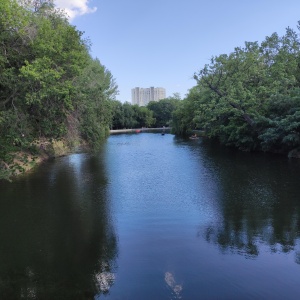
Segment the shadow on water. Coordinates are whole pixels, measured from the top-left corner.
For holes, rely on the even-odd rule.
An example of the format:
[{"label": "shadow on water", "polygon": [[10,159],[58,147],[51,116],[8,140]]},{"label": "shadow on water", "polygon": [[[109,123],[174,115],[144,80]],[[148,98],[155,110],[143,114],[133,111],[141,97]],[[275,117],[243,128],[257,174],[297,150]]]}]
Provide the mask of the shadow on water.
[{"label": "shadow on water", "polygon": [[101,155],[94,157],[82,154],[76,154],[60,159],[53,163],[46,163],[38,171],[17,180],[13,183],[1,183],[0,220],[0,299],[16,299],[94,299],[95,295],[108,293],[110,286],[114,283],[115,261],[117,254],[117,242],[110,214],[110,204],[106,194],[107,182]]},{"label": "shadow on water", "polygon": [[272,253],[294,253],[296,263],[300,264],[300,208],[299,185],[300,161],[276,155],[259,153],[245,153],[219,145],[204,139],[197,143],[188,142],[193,151],[198,151],[199,164],[204,164],[215,183],[218,193],[217,202],[221,218],[204,229],[199,229],[199,235],[205,238],[207,242],[216,244],[223,253],[234,253],[246,256],[248,258],[256,258],[260,253],[261,249],[266,247]]}]

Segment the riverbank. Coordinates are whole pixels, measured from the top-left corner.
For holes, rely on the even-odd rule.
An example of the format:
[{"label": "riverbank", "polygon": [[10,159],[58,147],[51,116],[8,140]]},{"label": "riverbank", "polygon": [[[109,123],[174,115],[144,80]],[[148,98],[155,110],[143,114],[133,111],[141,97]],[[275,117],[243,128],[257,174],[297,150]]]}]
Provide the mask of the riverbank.
[{"label": "riverbank", "polygon": [[23,150],[9,154],[10,157],[9,162],[0,161],[0,180],[7,180],[11,181],[13,177],[26,173],[34,168],[41,163],[49,159],[64,156],[76,152],[81,151],[87,148],[86,144],[82,141],[77,141],[77,143],[71,144],[65,139],[57,140],[53,140],[41,139],[35,141],[27,148]]},{"label": "riverbank", "polygon": [[166,130],[170,131],[171,129],[171,127],[167,127],[153,128],[149,128],[141,127],[143,128],[129,129],[122,129],[110,130],[110,134],[126,133],[143,132],[157,131],[160,132],[164,130]]},{"label": "riverbank", "polygon": [[[0,180],[7,180],[11,181],[13,177],[26,173],[48,159],[60,157],[76,152],[83,151],[88,151],[89,149],[88,145],[82,140],[77,136],[73,136],[72,139],[68,138],[69,139],[53,140],[41,139],[37,140],[30,145],[30,149],[26,149],[16,152],[10,154],[11,158],[9,164],[8,162],[0,161]],[[124,129],[110,130],[110,135],[124,133],[147,132],[156,132],[169,131],[172,129],[169,127],[162,127],[160,128],[146,128],[128,129]],[[72,143],[69,141],[72,140]]]}]

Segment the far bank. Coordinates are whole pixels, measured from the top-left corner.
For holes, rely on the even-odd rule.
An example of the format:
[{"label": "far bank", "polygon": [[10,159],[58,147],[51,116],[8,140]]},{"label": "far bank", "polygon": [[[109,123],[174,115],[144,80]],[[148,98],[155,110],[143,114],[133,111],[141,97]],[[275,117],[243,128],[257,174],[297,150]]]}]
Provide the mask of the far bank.
[{"label": "far bank", "polygon": [[127,133],[131,133],[148,132],[153,132],[158,131],[156,132],[168,131],[168,133],[171,129],[171,127],[165,127],[155,128],[151,128],[141,127],[143,128],[138,128],[132,129],[134,128],[128,129],[122,129],[110,130],[110,134]]}]

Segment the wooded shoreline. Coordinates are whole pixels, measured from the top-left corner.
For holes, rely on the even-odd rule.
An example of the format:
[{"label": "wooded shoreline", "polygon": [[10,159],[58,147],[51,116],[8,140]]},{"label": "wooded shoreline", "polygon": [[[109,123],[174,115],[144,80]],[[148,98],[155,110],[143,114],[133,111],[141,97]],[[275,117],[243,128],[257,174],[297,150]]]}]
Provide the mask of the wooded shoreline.
[{"label": "wooded shoreline", "polygon": [[153,128],[146,128],[142,127],[144,128],[128,129],[122,129],[110,130],[110,134],[125,133],[133,133],[139,131],[139,132],[160,131],[165,131],[163,130],[170,131],[171,129],[171,127],[167,127]]},{"label": "wooded shoreline", "polygon": [[159,101],[150,101],[147,106],[139,106],[117,100],[118,87],[112,74],[101,62],[90,55],[90,44],[75,27],[69,24],[67,16],[55,7],[52,1],[33,1],[1,0],[0,5],[0,23],[3,27],[0,33],[0,179],[6,179],[23,170],[22,163],[34,165],[38,156],[57,157],[52,154],[55,143],[62,142],[66,148],[62,153],[71,153],[83,144],[89,149],[97,151],[109,134],[159,131],[172,129],[172,133],[181,136],[190,136],[193,131],[201,130],[201,135],[217,140],[222,144],[244,151],[258,151],[282,154],[300,159],[300,22],[295,30],[288,28],[283,36],[274,33],[261,42],[245,42],[245,46],[234,48],[233,52],[213,57],[210,62],[193,75],[197,85],[190,89],[183,99],[178,94]]}]

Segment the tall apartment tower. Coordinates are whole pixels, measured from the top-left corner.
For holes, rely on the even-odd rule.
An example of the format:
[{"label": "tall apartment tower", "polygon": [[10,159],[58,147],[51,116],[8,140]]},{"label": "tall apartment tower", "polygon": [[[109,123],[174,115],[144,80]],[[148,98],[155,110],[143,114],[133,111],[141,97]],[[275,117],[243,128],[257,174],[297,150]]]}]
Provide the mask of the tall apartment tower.
[{"label": "tall apartment tower", "polygon": [[132,104],[136,104],[140,106],[145,106],[151,101],[158,101],[162,99],[166,98],[166,91],[165,89],[160,87],[156,88],[152,87],[148,88],[142,88],[136,87],[131,90],[132,100]]}]

